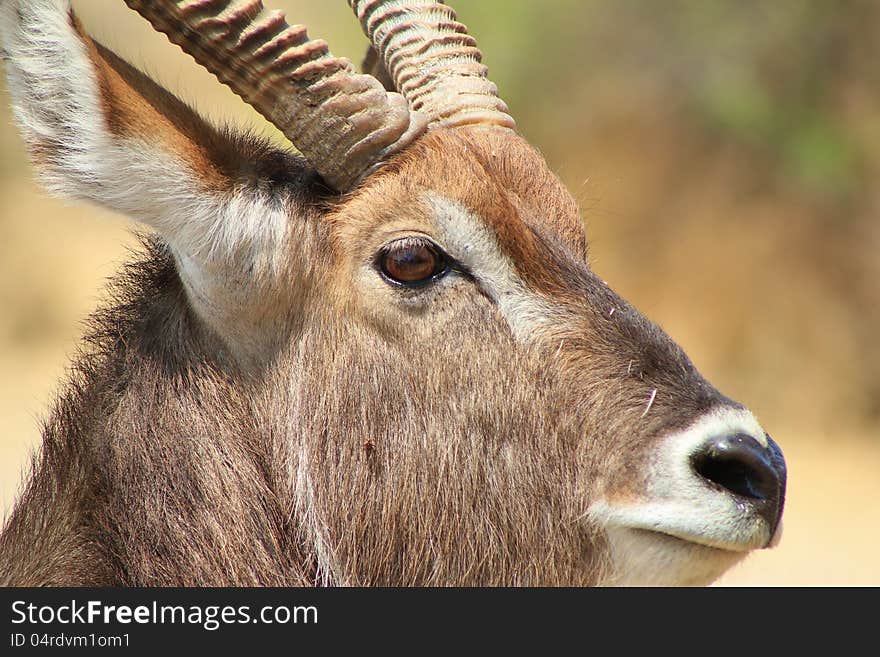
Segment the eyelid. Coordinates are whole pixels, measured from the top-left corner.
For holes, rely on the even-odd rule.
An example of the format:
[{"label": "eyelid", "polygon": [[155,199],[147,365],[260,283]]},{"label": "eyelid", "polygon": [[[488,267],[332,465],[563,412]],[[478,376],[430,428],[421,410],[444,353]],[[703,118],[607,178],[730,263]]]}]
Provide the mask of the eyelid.
[{"label": "eyelid", "polygon": [[425,240],[442,256],[443,256],[449,265],[450,269],[475,280],[476,278],[468,267],[456,258],[441,244],[435,239],[431,233],[415,229],[400,229],[385,234],[383,242],[376,253],[380,253],[391,245],[401,240],[411,238]]}]

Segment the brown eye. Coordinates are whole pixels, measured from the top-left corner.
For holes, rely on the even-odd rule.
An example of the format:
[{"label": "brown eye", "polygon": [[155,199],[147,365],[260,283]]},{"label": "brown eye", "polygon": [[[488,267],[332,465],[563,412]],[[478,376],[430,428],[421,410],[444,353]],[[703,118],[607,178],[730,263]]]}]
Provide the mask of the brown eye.
[{"label": "brown eye", "polygon": [[448,267],[445,259],[437,247],[427,240],[419,238],[406,238],[395,241],[383,248],[379,255],[378,261],[379,267],[383,275],[392,282],[405,285],[417,285],[426,283],[447,271]]}]

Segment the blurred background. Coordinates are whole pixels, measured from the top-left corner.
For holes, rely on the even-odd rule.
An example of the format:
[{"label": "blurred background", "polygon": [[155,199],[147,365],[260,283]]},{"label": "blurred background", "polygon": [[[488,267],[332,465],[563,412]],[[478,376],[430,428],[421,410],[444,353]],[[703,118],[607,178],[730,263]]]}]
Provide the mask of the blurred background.
[{"label": "blurred background", "polygon": [[[460,17],[479,41],[492,76],[525,137],[538,148],[580,202],[590,238],[593,270],[679,341],[705,376],[729,395],[749,405],[785,451],[790,471],[784,535],[779,548],[755,554],[724,577],[719,585],[880,585],[880,208],[880,4],[872,0],[665,0],[454,0]],[[91,207],[48,199],[36,185],[9,111],[8,94],[0,77],[0,509],[9,509],[53,398],[61,386],[86,316],[101,303],[105,284],[136,245],[128,220]],[[120,2],[73,1],[90,33],[214,120],[252,128],[277,138],[258,116]],[[366,43],[345,1],[268,0],[330,42],[333,52],[360,62]]]}]

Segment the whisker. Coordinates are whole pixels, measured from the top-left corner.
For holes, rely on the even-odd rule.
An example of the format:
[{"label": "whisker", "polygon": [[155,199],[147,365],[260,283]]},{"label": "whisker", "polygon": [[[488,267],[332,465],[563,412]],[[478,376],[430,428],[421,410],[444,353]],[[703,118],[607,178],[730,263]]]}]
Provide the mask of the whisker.
[{"label": "whisker", "polygon": [[650,396],[647,406],[640,417],[640,418],[644,418],[647,414],[651,408],[653,404],[657,394],[657,389],[653,389]]}]

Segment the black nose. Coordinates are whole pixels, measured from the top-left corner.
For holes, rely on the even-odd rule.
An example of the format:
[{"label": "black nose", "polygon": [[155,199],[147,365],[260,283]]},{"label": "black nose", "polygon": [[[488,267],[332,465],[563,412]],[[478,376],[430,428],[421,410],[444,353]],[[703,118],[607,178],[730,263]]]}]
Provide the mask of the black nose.
[{"label": "black nose", "polygon": [[786,478],[786,467],[781,451],[776,443],[767,435],[768,447],[764,447],[749,435],[738,433],[719,437],[707,442],[692,459],[692,466],[695,472],[708,481],[740,498],[747,500],[769,523],[772,537],[780,520],[784,501]]}]

